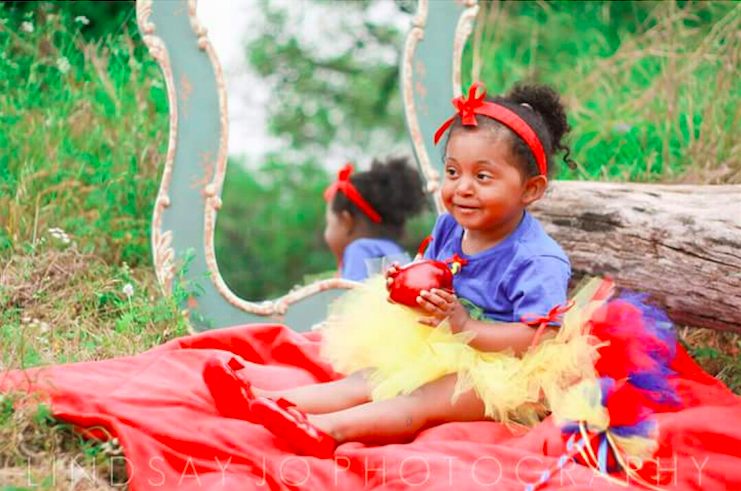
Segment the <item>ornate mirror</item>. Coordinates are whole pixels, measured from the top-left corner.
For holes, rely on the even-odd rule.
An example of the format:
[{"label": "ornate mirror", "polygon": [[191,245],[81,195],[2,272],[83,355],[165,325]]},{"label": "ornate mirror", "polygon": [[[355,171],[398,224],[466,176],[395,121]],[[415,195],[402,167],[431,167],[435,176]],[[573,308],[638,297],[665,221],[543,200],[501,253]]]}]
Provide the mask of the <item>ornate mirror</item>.
[{"label": "ornate mirror", "polygon": [[[325,279],[294,289],[278,299],[242,299],[228,287],[221,274],[215,249],[214,236],[227,166],[229,128],[227,91],[224,74],[207,32],[198,19],[195,0],[141,0],[137,2],[138,23],[145,42],[160,65],[166,79],[170,120],[169,142],[162,180],[153,213],[152,226],[152,247],[157,277],[166,292],[179,287],[187,292],[187,312],[195,331],[256,322],[281,322],[298,331],[306,331],[325,317],[327,304],[355,283],[339,279]],[[411,27],[401,51],[400,83],[407,126],[416,157],[430,193],[437,194],[440,173],[432,144],[432,137],[437,124],[449,116],[450,108],[447,101],[461,92],[461,61],[464,46],[478,9],[476,0],[418,0]]]}]

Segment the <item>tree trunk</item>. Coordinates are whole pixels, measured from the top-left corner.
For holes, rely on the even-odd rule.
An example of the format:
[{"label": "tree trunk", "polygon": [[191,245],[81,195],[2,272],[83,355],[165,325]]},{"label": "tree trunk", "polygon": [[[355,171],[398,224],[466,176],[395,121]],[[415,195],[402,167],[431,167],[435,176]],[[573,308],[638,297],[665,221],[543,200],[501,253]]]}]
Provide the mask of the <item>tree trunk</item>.
[{"label": "tree trunk", "polygon": [[545,199],[533,206],[532,211],[541,221],[546,229],[564,248],[571,259],[575,278],[587,275],[607,275],[614,279],[619,287],[649,294],[651,301],[664,308],[677,324],[741,332],[741,185],[712,186],[629,184],[593,182],[558,181],[552,183]]}]

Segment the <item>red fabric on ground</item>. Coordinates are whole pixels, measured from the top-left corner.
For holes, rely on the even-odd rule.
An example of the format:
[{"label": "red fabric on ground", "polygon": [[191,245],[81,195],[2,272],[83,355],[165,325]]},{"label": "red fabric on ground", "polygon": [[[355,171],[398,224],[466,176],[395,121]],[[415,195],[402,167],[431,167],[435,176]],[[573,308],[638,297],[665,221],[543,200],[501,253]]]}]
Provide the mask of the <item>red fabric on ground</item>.
[{"label": "red fabric on ground", "polygon": [[[420,433],[413,443],[372,447],[350,442],[339,447],[334,461],[296,456],[261,426],[219,416],[201,377],[202,365],[210,356],[239,356],[247,363],[243,373],[258,387],[277,389],[336,379],[337,375],[318,359],[318,334],[301,335],[277,325],[251,325],[213,331],[178,339],[134,357],[53,366],[0,375],[0,390],[42,390],[50,394],[53,413],[57,418],[83,426],[103,425],[116,435],[124,448],[132,490],[277,489],[329,490],[400,489],[492,489],[521,490],[555,461],[565,448],[557,428],[548,420],[526,433],[515,435],[498,423],[486,422],[445,424]],[[702,371],[680,347],[674,366],[679,375],[674,382],[686,407],[679,412],[659,414],[660,434],[659,464],[663,489],[692,490],[741,489],[741,401],[717,380]],[[612,484],[583,466],[569,464],[564,472],[556,475],[544,489],[586,490],[595,488],[642,489]]]}]

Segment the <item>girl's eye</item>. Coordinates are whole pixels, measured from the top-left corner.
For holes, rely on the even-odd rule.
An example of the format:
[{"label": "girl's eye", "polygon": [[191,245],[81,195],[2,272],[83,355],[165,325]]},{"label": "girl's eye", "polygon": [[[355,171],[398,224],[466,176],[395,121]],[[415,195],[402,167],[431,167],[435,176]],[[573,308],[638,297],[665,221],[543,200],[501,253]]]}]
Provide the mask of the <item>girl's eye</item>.
[{"label": "girl's eye", "polygon": [[478,179],[483,180],[487,180],[492,179],[492,176],[486,173],[478,173],[477,176]]},{"label": "girl's eye", "polygon": [[457,175],[457,171],[455,168],[451,167],[447,167],[445,171],[447,176],[451,177],[455,177]]}]

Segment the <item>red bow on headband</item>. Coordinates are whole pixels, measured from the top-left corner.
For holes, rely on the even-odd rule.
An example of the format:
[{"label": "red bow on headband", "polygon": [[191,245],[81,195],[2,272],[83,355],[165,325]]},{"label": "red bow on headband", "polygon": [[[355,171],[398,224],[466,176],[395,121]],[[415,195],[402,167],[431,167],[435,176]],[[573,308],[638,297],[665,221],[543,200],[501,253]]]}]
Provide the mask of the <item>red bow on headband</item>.
[{"label": "red bow on headband", "polygon": [[[505,125],[518,135],[528,146],[534,155],[540,174],[547,175],[547,159],[542,145],[537,135],[530,125],[513,111],[499,104],[485,100],[487,90],[482,82],[476,82],[471,85],[467,98],[462,96],[452,99],[452,104],[456,109],[457,113],[443,123],[434,135],[434,143],[437,144],[447,129],[455,122],[456,118],[460,116],[462,124],[466,126],[477,126],[476,115],[480,114],[491,118]],[[475,93],[481,88],[481,95],[477,97]]]},{"label": "red bow on headband", "polygon": [[376,223],[381,223],[381,217],[365,199],[364,199],[350,180],[353,169],[352,164],[348,163],[339,170],[337,180],[326,189],[324,194],[325,200],[330,201],[338,191],[341,192],[365,214],[370,220]]}]

